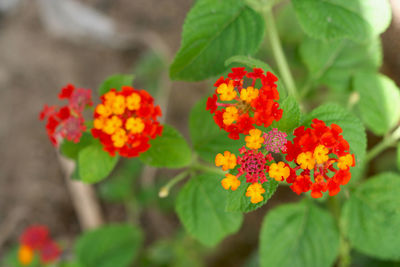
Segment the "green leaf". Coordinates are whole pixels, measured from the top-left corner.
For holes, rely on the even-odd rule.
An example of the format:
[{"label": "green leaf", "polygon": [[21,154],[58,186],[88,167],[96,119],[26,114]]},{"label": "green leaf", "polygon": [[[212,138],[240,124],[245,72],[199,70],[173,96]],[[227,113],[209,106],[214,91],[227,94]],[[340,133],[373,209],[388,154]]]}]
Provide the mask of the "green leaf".
[{"label": "green leaf", "polygon": [[315,85],[325,85],[331,88],[342,92],[350,87],[351,77],[360,71],[365,70],[369,70],[373,71],[378,69],[382,63],[382,55],[380,39],[375,38],[368,42],[363,44],[359,44],[346,40],[342,40],[326,42],[310,38],[306,38],[302,43],[300,47],[300,55],[308,70],[310,78]]},{"label": "green leaf", "polygon": [[325,104],[315,109],[305,117],[305,122],[304,120],[303,125],[310,126],[312,119],[316,118],[322,120],[329,126],[333,123],[337,124],[342,128],[343,132],[342,134],[345,140],[347,140],[350,146],[350,151],[355,154],[356,163],[355,167],[351,168],[352,176],[351,182],[353,182],[360,178],[363,167],[363,162],[365,157],[366,151],[366,146],[367,142],[365,130],[363,125],[359,119],[349,112],[340,106],[335,104]]},{"label": "green leaf", "polygon": [[203,99],[196,104],[191,111],[189,121],[189,126],[190,134],[194,149],[198,153],[200,157],[209,162],[214,162],[215,157],[218,153],[222,153],[227,150],[231,151],[232,153],[236,153],[244,144],[242,142],[228,138],[228,133],[217,126],[213,118],[213,116],[210,112],[206,110],[206,103],[207,99]]},{"label": "green leaf", "polygon": [[146,164],[156,167],[179,168],[187,166],[191,161],[191,150],[186,141],[180,133],[173,127],[168,125],[164,125],[162,136],[159,136],[152,140],[150,142],[151,147],[145,152],[140,155],[140,159]]},{"label": "green leaf", "polygon": [[258,203],[254,204],[250,202],[250,198],[245,196],[247,189],[250,184],[246,182],[245,174],[238,178],[241,182],[241,183],[237,190],[233,191],[229,190],[228,196],[226,204],[226,211],[234,212],[232,211],[248,212],[253,211],[266,204],[267,202],[272,196],[275,192],[278,186],[278,182],[273,179],[269,178],[267,182],[263,183],[262,185],[266,192],[263,194],[264,200]]},{"label": "green leaf", "polygon": [[323,1],[319,0],[292,0],[293,5],[298,19],[304,31],[312,37],[325,40],[331,40],[344,38],[348,38],[357,41],[365,41],[370,37],[379,35],[386,30],[390,23],[391,17],[391,11],[390,6],[387,0],[327,0]]},{"label": "green leaf", "polygon": [[129,75],[120,74],[116,74],[109,77],[103,82],[99,88],[99,94],[100,96],[106,93],[112,89],[116,89],[117,91],[121,91],[122,86],[132,86],[134,75],[129,74]]},{"label": "green leaf", "polygon": [[365,124],[371,131],[377,135],[384,135],[399,123],[400,115],[400,90],[392,80],[384,75],[372,72],[360,72],[355,76],[354,83],[354,88],[360,95],[360,100],[357,105],[359,109],[361,117]]},{"label": "green leaf", "polygon": [[224,211],[224,206],[226,197],[226,193],[220,184],[221,176],[216,174],[204,174],[191,178],[181,190],[177,198],[176,206],[176,210],[181,221],[186,230],[195,238],[205,245],[210,246],[215,245],[228,235],[238,231],[241,225],[243,217],[241,213],[232,213]]},{"label": "green leaf", "polygon": [[133,225],[123,224],[115,224],[106,226],[84,233],[78,240],[75,247],[75,252],[79,260],[84,266],[91,267],[112,267],[119,266],[117,267],[131,266],[133,261],[137,255],[142,243],[143,238],[141,230]]},{"label": "green leaf", "polygon": [[383,259],[400,260],[400,232],[397,230],[400,224],[400,175],[392,173],[383,173],[373,177],[364,183],[355,190],[348,201],[345,204],[342,214],[342,226],[353,247],[363,253],[378,258]]},{"label": "green leaf", "polygon": [[110,156],[108,152],[104,151],[100,143],[96,143],[88,146],[79,152],[78,159],[78,166],[79,176],[82,181],[88,183],[95,183],[100,181],[105,178],[110,174],[117,162],[119,157],[117,156]]},{"label": "green leaf", "polygon": [[319,208],[311,202],[303,202],[299,203],[281,205],[268,213],[263,222],[260,239],[260,260],[261,266],[298,267],[328,267],[333,266],[339,250],[339,235],[333,218],[329,213]]},{"label": "green leaf", "polygon": [[255,68],[261,68],[265,71],[269,71],[273,73],[278,79],[277,83],[277,88],[281,99],[285,97],[286,97],[287,93],[282,81],[275,71],[266,63],[260,60],[251,57],[249,56],[237,55],[232,57],[231,57],[225,61],[225,66],[228,66],[233,64],[234,63],[239,63],[239,64],[248,66],[251,70]]},{"label": "green leaf", "polygon": [[283,111],[282,119],[277,122],[275,120],[272,124],[272,127],[289,134],[292,133],[295,128],[299,126],[300,122],[300,115],[301,115],[299,106],[296,100],[291,96],[290,96],[285,99],[284,99],[280,105],[280,109],[284,110]]},{"label": "green leaf", "polygon": [[172,79],[193,81],[202,80],[222,73],[226,68],[224,65],[225,60],[234,55],[251,55],[256,52],[263,39],[264,29],[264,21],[262,16],[249,7],[241,0],[226,0],[222,1],[208,0],[198,0],[188,14],[183,27],[182,40],[181,46],[170,68],[170,75]]},{"label": "green leaf", "polygon": [[101,198],[107,201],[112,202],[123,202],[128,200],[135,195],[133,191],[134,187],[134,182],[139,176],[141,172],[142,166],[141,162],[136,158],[128,159],[124,161],[122,166],[117,168],[115,172],[107,179],[102,182],[99,186],[99,190],[98,192]]},{"label": "green leaf", "polygon": [[67,157],[72,159],[77,160],[78,157],[78,153],[83,149],[94,142],[94,138],[93,137],[90,133],[84,132],[79,142],[77,143],[71,142],[73,141],[64,140],[61,145],[60,149],[62,154]]}]

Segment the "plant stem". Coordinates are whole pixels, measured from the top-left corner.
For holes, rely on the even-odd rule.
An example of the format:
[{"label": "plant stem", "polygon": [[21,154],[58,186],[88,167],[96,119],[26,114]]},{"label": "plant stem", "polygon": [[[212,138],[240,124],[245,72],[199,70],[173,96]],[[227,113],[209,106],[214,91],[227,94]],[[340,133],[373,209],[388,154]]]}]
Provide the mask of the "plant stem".
[{"label": "plant stem", "polygon": [[383,140],[372,148],[372,149],[367,152],[365,161],[368,162],[374,158],[378,155],[383,151],[397,142],[397,141],[400,137],[400,125],[393,133],[388,136],[385,136]]},{"label": "plant stem", "polygon": [[174,177],[164,186],[160,189],[159,193],[159,197],[163,198],[168,196],[169,194],[170,189],[177,183],[187,177],[189,173],[189,170],[185,170]]},{"label": "plant stem", "polygon": [[351,249],[350,245],[344,235],[342,231],[340,222],[341,208],[340,204],[338,200],[338,196],[333,196],[335,197],[330,197],[328,200],[328,207],[336,222],[336,224],[339,230],[339,238],[340,242],[339,251],[339,255],[338,266],[341,267],[349,267],[351,264],[351,258],[350,253]]},{"label": "plant stem", "polygon": [[265,9],[265,18],[267,26],[267,32],[271,45],[276,62],[280,73],[283,79],[283,81],[287,89],[289,95],[292,95],[295,99],[299,101],[300,97],[297,91],[295,83],[287,62],[286,58],[283,51],[282,47],[276,27],[275,21],[271,9]]},{"label": "plant stem", "polygon": [[206,172],[210,172],[218,174],[225,175],[225,172],[220,169],[216,167],[207,165],[197,162],[198,163],[194,163],[191,167],[194,171],[195,170]]}]

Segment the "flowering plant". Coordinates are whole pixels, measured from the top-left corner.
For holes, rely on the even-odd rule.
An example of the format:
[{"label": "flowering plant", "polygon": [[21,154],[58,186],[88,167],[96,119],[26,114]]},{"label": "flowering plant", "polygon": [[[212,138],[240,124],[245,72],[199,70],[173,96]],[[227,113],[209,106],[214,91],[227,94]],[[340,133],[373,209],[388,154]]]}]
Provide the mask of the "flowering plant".
[{"label": "flowering plant", "polygon": [[[135,224],[140,224],[140,192],[134,191],[132,176],[138,177],[137,170],[146,165],[157,168],[179,169],[178,173],[157,189],[159,197],[166,201],[172,198],[174,208],[187,234],[205,246],[215,246],[228,236],[240,230],[245,214],[259,209],[267,213],[262,223],[257,254],[261,266],[349,266],[360,258],[394,261],[400,261],[398,228],[400,224],[400,177],[398,172],[383,171],[372,175],[371,161],[378,165],[387,160],[392,168],[392,159],[377,157],[385,150],[395,146],[400,152],[400,91],[393,81],[378,72],[381,62],[381,49],[378,37],[390,23],[390,7],[387,1],[365,0],[341,1],[294,0],[277,5],[278,1],[250,0],[198,0],[187,15],[183,29],[181,46],[169,68],[171,80],[197,81],[211,79],[210,92],[192,108],[189,117],[190,144],[176,128],[160,122],[164,110],[158,104],[158,94],[133,88],[133,75],[118,75],[108,78],[101,86],[97,97],[93,97],[90,90],[68,85],[62,89],[58,97],[69,102],[63,107],[45,106],[39,116],[47,122],[45,128],[52,144],[75,163],[74,179],[89,184],[101,182],[99,191],[106,200],[124,203]],[[103,227],[83,234],[78,240],[74,252],[77,262],[83,266],[114,266],[113,259],[119,259],[122,267],[132,265],[143,242],[143,234],[139,227],[127,223]],[[60,246],[50,239],[46,228],[34,227],[26,230],[21,239],[18,254],[20,264],[28,265],[37,253],[42,265],[60,260]],[[367,144],[367,131],[379,141],[376,145]],[[265,50],[259,49],[265,33],[269,42]],[[100,190],[107,182],[112,189]],[[295,202],[274,207],[278,202]],[[151,259],[140,263],[152,264]],[[91,249],[98,243],[99,250]]]}]

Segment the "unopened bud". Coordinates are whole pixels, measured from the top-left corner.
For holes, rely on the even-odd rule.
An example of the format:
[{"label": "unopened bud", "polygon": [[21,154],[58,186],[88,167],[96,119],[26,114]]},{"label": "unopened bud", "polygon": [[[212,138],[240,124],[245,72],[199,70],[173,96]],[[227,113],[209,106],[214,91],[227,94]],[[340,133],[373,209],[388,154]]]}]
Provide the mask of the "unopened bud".
[{"label": "unopened bud", "polygon": [[169,189],[166,187],[162,187],[159,192],[159,196],[160,198],[164,198],[168,196],[169,194]]}]

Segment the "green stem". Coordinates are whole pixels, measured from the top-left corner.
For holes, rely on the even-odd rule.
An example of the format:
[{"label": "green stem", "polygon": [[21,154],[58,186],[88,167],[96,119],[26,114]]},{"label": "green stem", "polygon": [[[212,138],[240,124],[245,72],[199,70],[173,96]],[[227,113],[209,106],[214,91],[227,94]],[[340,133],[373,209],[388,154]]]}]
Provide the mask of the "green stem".
[{"label": "green stem", "polygon": [[339,231],[340,244],[339,255],[338,266],[341,267],[349,267],[351,264],[351,257],[350,253],[351,251],[351,247],[349,243],[345,237],[341,228],[340,220],[341,208],[339,201],[337,196],[333,197],[328,198],[328,205],[329,209],[335,220]]},{"label": "green stem", "polygon": [[194,170],[205,172],[210,172],[222,175],[225,175],[225,172],[220,169],[216,167],[207,165],[198,162],[196,163],[195,163],[190,167]]},{"label": "green stem", "polygon": [[265,12],[265,17],[267,28],[267,34],[269,38],[274,56],[280,73],[283,79],[283,81],[287,89],[289,95],[292,95],[295,99],[299,101],[300,97],[297,91],[295,83],[289,67],[285,56],[282,47],[277,30],[274,18],[271,9],[267,9]]},{"label": "green stem", "polygon": [[381,142],[376,145],[370,150],[367,152],[365,161],[368,162],[374,158],[378,155],[383,151],[397,142],[400,137],[400,125],[393,133],[388,136],[384,137],[384,138]]},{"label": "green stem", "polygon": [[189,170],[185,170],[174,177],[165,185],[160,189],[159,193],[159,197],[163,198],[168,196],[169,194],[170,189],[177,183],[179,182],[188,176],[190,171]]}]

